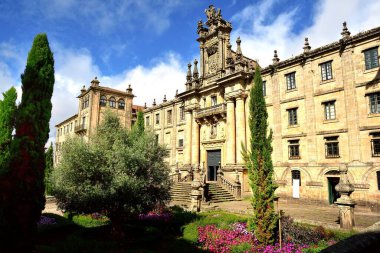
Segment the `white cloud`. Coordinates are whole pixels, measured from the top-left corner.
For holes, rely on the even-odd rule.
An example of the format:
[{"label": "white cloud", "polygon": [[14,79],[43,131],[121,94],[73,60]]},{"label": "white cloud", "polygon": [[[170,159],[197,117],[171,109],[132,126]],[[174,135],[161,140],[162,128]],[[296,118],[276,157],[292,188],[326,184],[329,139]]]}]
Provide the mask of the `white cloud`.
[{"label": "white cloud", "polygon": [[279,1],[270,0],[272,1],[263,1],[257,4],[249,5],[240,12],[235,14],[233,18],[233,24],[238,27],[233,31],[232,38],[241,37],[243,54],[254,59],[259,59],[260,65],[264,67],[271,63],[274,48],[278,50],[279,58],[283,60],[302,53],[303,49],[304,38],[308,36],[311,47],[314,48],[339,40],[341,37],[342,23],[346,20],[351,34],[353,34],[379,26],[378,14],[380,11],[380,1],[374,0],[369,0],[364,3],[359,0],[335,1],[321,0],[316,3],[317,8],[314,9],[312,24],[307,28],[296,33],[293,32],[298,9],[293,10],[281,13],[269,23],[264,21],[271,20],[271,12],[276,5],[283,4]]}]

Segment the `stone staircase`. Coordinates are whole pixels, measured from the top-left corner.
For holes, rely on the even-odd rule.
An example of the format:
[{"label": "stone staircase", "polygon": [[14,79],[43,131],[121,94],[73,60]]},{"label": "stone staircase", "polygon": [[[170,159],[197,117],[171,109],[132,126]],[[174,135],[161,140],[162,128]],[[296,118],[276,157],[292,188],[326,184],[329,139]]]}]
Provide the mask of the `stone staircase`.
[{"label": "stone staircase", "polygon": [[228,191],[216,183],[210,183],[208,184],[209,198],[209,202],[212,203],[217,203],[221,202],[234,201],[236,200],[234,196]]},{"label": "stone staircase", "polygon": [[[179,203],[190,203],[191,201],[190,197],[191,189],[191,182],[179,182],[174,184],[171,188],[171,192],[172,202]],[[211,203],[216,203],[223,202],[232,201],[236,200],[233,195],[222,187],[213,182],[209,183],[208,184],[208,191],[209,195],[208,202]]]},{"label": "stone staircase", "polygon": [[174,184],[173,184],[171,188],[171,197],[173,202],[189,202],[191,201],[190,197],[191,189],[191,182],[178,182]]}]

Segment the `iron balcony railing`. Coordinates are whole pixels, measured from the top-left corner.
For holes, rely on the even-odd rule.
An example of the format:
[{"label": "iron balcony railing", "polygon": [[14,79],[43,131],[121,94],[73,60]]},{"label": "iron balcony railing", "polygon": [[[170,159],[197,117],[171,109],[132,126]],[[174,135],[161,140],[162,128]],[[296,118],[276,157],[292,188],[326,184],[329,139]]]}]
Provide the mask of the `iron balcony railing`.
[{"label": "iron balcony railing", "polygon": [[225,103],[221,103],[223,104],[218,104],[210,107],[199,109],[197,110],[195,114],[195,118],[203,118],[208,116],[219,115],[217,114],[222,114],[226,113],[227,108]]}]

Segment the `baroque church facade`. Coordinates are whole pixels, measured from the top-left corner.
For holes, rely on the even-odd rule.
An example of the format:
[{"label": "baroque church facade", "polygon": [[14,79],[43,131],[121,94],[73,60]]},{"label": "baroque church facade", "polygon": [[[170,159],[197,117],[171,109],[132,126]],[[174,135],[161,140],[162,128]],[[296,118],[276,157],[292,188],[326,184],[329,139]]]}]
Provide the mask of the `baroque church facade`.
[{"label": "baroque church facade", "polygon": [[[263,80],[263,91],[267,106],[269,126],[273,131],[273,152],[274,178],[278,186],[276,194],[283,198],[331,204],[338,198],[334,187],[339,181],[339,167],[346,166],[348,177],[355,189],[351,197],[359,204],[380,208],[380,71],[379,64],[380,26],[352,36],[344,22],[340,40],[312,50],[307,37],[300,55],[281,61],[275,50],[272,65],[260,66]],[[229,185],[239,183],[242,197],[250,195],[248,172],[241,154],[244,146],[249,148],[250,134],[248,123],[249,115],[249,91],[253,84],[253,74],[259,64],[243,54],[240,37],[236,41],[236,51],[232,50],[230,35],[233,26],[222,17],[221,11],[211,6],[206,10],[207,22],[198,21],[197,29],[200,57],[188,66],[183,92],[176,93],[175,98],[169,101],[164,97],[163,102],[144,108],[145,126],[155,132],[158,141],[166,145],[169,153],[167,161],[174,173],[179,173],[184,177],[191,171],[202,171],[207,182],[217,181],[220,173]],[[92,123],[91,130],[99,123],[102,106],[114,108],[112,97],[125,100],[124,112],[116,108],[127,128],[132,124],[132,108],[133,94],[114,90],[103,90],[92,84],[88,90],[83,89],[79,98],[79,113],[57,125],[57,150],[62,137],[62,126],[83,119],[82,105],[87,93],[95,92],[89,100],[92,107],[87,110],[97,116],[90,116],[84,120]]]}]

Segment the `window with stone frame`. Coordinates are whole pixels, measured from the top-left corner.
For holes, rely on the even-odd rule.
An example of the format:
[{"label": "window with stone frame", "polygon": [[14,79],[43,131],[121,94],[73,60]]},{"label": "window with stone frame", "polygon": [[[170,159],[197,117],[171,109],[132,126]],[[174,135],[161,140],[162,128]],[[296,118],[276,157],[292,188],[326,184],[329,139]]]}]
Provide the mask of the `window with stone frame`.
[{"label": "window with stone frame", "polygon": [[109,100],[109,106],[112,108],[116,108],[116,99],[113,97],[112,96]]},{"label": "window with stone frame", "polygon": [[301,186],[301,175],[299,170],[292,170],[291,175],[292,173],[292,186],[293,184],[293,179],[298,179],[299,181],[299,186]]},{"label": "window with stone frame", "polygon": [[335,102],[336,101],[326,101],[328,102],[323,102],[324,110],[324,116],[325,120],[334,120],[336,119]]},{"label": "window with stone frame", "polygon": [[88,107],[89,105],[89,96],[88,95],[82,98],[82,109],[84,109]]},{"label": "window with stone frame", "polygon": [[339,150],[339,145],[338,136],[331,136],[329,137],[325,137],[325,157],[328,158],[338,158],[340,157]]},{"label": "window with stone frame", "polygon": [[211,106],[213,106],[217,105],[217,96],[211,96]]},{"label": "window with stone frame", "polygon": [[172,124],[172,110],[167,110],[167,124],[170,124],[168,125]]},{"label": "window with stone frame", "polygon": [[264,96],[266,96],[266,81],[262,81],[263,97]]},{"label": "window with stone frame", "polygon": [[297,113],[297,109],[299,108],[290,108],[292,109],[287,109],[288,115],[288,124],[291,126],[293,126],[298,124]]},{"label": "window with stone frame", "polygon": [[299,141],[298,139],[296,140],[289,140],[288,143],[289,155],[289,159],[293,160],[298,159],[300,159],[300,152],[299,145]]},{"label": "window with stone frame", "polygon": [[160,115],[158,112],[155,116],[155,124],[158,125],[160,124]]},{"label": "window with stone frame", "polygon": [[367,70],[379,67],[379,60],[378,51],[378,47],[373,47],[375,48],[366,49],[368,50],[363,51],[365,60],[365,69]]},{"label": "window with stone frame", "polygon": [[180,106],[180,121],[184,121],[185,119],[185,113],[184,106]]},{"label": "window with stone frame", "polygon": [[125,109],[125,101],[123,99],[119,99],[118,104],[118,109]]},{"label": "window with stone frame", "polygon": [[295,73],[297,72],[293,72],[285,75],[286,79],[287,89],[288,90],[296,89],[296,84]]},{"label": "window with stone frame", "polygon": [[332,71],[332,61],[327,61],[329,62],[325,62],[321,64],[320,65],[321,69],[321,73],[322,81],[331,80],[333,78]]},{"label": "window with stone frame", "polygon": [[145,119],[145,125],[148,126],[150,125],[150,116],[147,116]]},{"label": "window with stone frame", "polygon": [[371,144],[372,156],[375,157],[380,157],[380,132],[375,132],[377,133],[371,133]]},{"label": "window with stone frame", "polygon": [[104,95],[103,94],[100,98],[100,100],[99,105],[102,106],[106,106],[107,100],[106,96]]},{"label": "window with stone frame", "polygon": [[380,113],[380,92],[375,92],[377,93],[372,93],[368,95],[369,99],[369,102],[370,114],[375,114]]}]

